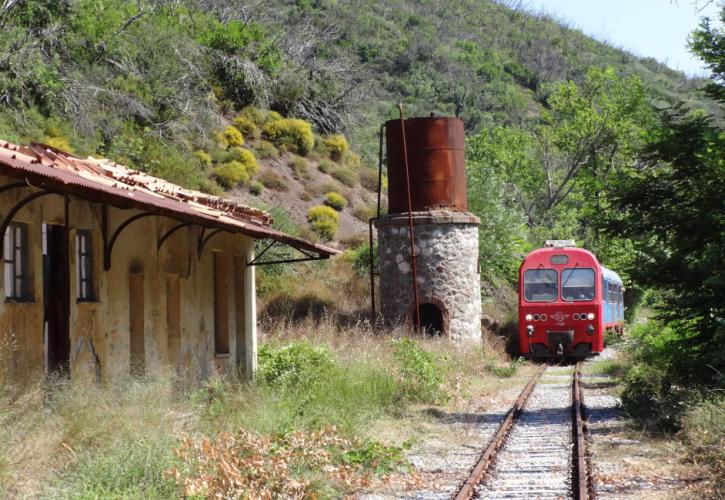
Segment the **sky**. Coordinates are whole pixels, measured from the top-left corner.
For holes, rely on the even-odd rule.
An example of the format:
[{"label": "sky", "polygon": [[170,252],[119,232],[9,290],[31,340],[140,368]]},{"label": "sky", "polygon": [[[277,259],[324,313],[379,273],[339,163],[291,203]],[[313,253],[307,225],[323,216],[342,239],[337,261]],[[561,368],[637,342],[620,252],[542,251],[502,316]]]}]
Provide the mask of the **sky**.
[{"label": "sky", "polygon": [[699,60],[687,51],[686,45],[688,36],[699,24],[699,19],[704,16],[717,20],[718,4],[721,0],[717,0],[707,5],[707,0],[527,0],[523,2],[527,9],[537,11],[542,10],[557,18],[568,22],[570,26],[598,39],[641,56],[652,57],[672,68],[680,70],[691,76],[704,76],[708,74]]}]

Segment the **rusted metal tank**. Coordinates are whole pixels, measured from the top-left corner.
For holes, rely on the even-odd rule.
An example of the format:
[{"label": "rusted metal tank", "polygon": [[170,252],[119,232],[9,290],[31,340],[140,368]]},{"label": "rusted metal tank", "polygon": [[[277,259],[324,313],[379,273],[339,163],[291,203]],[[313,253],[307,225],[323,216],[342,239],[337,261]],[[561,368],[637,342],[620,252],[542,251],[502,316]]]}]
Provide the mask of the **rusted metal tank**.
[{"label": "rusted metal tank", "polygon": [[[455,211],[467,211],[467,202],[464,148],[464,128],[462,120],[456,118],[439,117],[413,118],[405,120],[405,136],[410,174],[412,212],[443,208]],[[402,213],[408,211],[405,168],[400,120],[391,120],[386,123],[389,213]]]}]

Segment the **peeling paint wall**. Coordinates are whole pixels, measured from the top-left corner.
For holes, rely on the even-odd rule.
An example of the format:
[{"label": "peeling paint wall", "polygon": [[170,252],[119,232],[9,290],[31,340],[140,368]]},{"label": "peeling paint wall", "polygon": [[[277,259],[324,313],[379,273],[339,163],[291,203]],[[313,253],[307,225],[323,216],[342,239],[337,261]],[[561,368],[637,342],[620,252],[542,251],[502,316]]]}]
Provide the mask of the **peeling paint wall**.
[{"label": "peeling paint wall", "polygon": [[[26,302],[8,301],[0,278],[0,335],[13,335],[17,348],[11,355],[7,371],[11,377],[39,376],[46,371],[44,329],[42,223],[64,225],[68,231],[68,264],[70,283],[70,369],[73,378],[89,378],[93,380],[113,380],[129,373],[131,362],[131,296],[129,286],[131,273],[142,274],[143,318],[136,323],[143,326],[143,363],[146,374],[155,375],[171,368],[182,376],[207,377],[215,371],[238,370],[251,377],[256,363],[256,318],[254,290],[254,268],[244,264],[253,257],[254,240],[243,235],[221,232],[209,237],[200,256],[198,250],[200,238],[211,235],[211,231],[195,226],[186,226],[176,231],[158,248],[159,238],[180,222],[165,217],[151,216],[138,219],[122,230],[113,246],[110,270],[104,270],[103,205],[74,198],[50,195],[32,201],[21,209],[12,220],[28,224],[28,266],[31,295]],[[229,353],[214,353],[214,282],[213,263],[215,251],[226,261],[230,270],[227,302],[229,306],[228,317]],[[91,230],[94,300],[77,301],[77,259],[76,236],[78,230]],[[0,193],[0,217],[4,218],[15,204],[37,189],[26,187]],[[141,212],[107,206],[108,239],[125,220]],[[13,180],[0,176],[0,186],[10,184]]]}]

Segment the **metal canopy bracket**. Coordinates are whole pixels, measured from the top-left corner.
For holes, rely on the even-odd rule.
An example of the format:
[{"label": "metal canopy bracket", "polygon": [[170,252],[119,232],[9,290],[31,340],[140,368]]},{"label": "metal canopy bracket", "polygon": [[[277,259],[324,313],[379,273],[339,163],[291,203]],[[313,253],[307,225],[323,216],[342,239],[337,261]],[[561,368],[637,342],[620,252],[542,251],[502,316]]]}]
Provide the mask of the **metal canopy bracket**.
[{"label": "metal canopy bracket", "polygon": [[205,236],[206,228],[202,228],[202,230],[199,236],[197,248],[198,259],[201,259],[204,247],[212,237],[221,232],[229,232],[222,229],[217,229],[211,232]]},{"label": "metal canopy bracket", "polygon": [[[36,192],[27,196],[14,205],[8,213],[3,219],[0,225],[0,237],[4,237],[8,227],[15,215],[27,204],[34,200],[49,195],[58,194],[52,191],[43,190],[43,191]],[[19,183],[3,186],[0,190],[2,192],[13,188],[20,187]],[[4,260],[4,245],[0,245],[0,260]],[[27,186],[26,184],[22,184],[23,186]]]},{"label": "metal canopy bracket", "polygon": [[117,239],[125,228],[137,220],[151,216],[156,216],[157,214],[146,212],[132,216],[127,219],[116,228],[109,240],[108,236],[107,207],[104,203],[103,208],[103,229],[104,251],[104,270],[108,271],[111,266],[111,258],[114,245]]},{"label": "metal canopy bracket", "polygon": [[[322,260],[328,259],[329,255],[316,255],[308,253],[301,249],[292,246],[306,257],[302,258],[282,259],[265,261],[260,261],[264,254],[280,242],[278,240],[274,240],[266,247],[251,261],[246,262],[246,266],[256,266],[302,262]],[[292,245],[283,245],[287,247]]]},{"label": "metal canopy bracket", "polygon": [[157,250],[159,250],[165,241],[174,233],[178,230],[184,227],[188,227],[194,225],[194,223],[183,222],[173,227],[164,234],[159,239],[157,243]]}]

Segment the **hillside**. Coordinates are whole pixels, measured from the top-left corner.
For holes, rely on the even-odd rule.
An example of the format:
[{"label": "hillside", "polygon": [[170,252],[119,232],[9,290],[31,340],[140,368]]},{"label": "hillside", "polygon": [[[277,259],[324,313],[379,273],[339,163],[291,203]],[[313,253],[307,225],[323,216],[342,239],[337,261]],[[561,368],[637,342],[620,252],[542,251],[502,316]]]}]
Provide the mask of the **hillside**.
[{"label": "hillside", "polygon": [[[537,124],[556,81],[582,82],[589,67],[612,66],[620,77],[638,76],[652,104],[663,106],[682,101],[693,107],[713,107],[696,90],[701,84],[650,59],[642,59],[587,37],[548,18],[487,1],[461,0],[454,2],[296,0],[241,4],[220,0],[94,2],[89,0],[28,0],[4,4],[0,18],[0,137],[17,142],[40,141],[83,155],[101,155],[193,187],[217,192],[220,185],[251,203],[288,210],[294,222],[306,233],[306,210],[323,202],[324,194],[334,191],[347,199],[337,240],[365,230],[364,221],[372,212],[379,123],[397,115],[395,103],[403,101],[407,115],[454,114],[464,119],[469,134],[501,125],[528,128]],[[261,167],[222,181],[218,168],[237,159],[226,144],[222,149],[215,138],[249,105],[258,110],[272,109],[284,116],[300,118],[313,125],[318,144],[333,133],[344,133],[357,153],[333,167],[348,169],[344,183],[317,168],[329,153],[313,147],[294,158],[280,138],[270,159],[256,146],[269,135],[260,134],[264,122],[242,148],[252,152]],[[211,152],[211,161],[198,156],[197,151]]]}]

